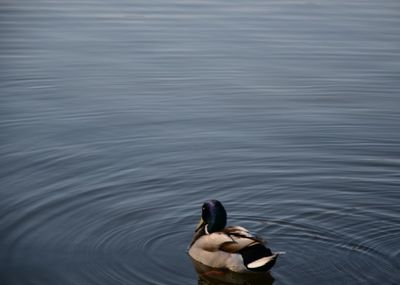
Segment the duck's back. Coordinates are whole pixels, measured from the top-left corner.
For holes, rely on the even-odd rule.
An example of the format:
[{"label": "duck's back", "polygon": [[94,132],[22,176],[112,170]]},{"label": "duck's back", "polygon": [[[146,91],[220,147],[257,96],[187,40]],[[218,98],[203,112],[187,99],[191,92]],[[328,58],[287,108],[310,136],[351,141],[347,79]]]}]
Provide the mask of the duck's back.
[{"label": "duck's back", "polygon": [[236,226],[226,228],[222,231],[209,234],[205,234],[199,237],[193,244],[189,251],[189,255],[196,260],[211,267],[220,268],[227,268],[235,272],[254,271],[266,271],[275,264],[276,255],[273,255],[269,249],[264,246],[264,242],[244,228]]}]

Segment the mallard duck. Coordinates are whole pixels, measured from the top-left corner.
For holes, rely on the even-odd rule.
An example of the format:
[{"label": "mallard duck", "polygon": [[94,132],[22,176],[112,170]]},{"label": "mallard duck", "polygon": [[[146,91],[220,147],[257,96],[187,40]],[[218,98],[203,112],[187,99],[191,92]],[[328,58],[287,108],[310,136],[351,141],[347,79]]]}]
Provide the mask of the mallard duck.
[{"label": "mallard duck", "polygon": [[242,273],[247,272],[259,272],[268,271],[275,263],[279,254],[277,253],[272,253],[270,249],[265,246],[265,242],[261,239],[252,234],[245,228],[237,226],[226,227],[227,216],[226,211],[221,202],[215,200],[211,200],[204,203],[202,207],[202,212],[200,221],[195,230],[195,233],[188,252],[193,259],[203,264],[213,268],[226,269],[236,272]]}]

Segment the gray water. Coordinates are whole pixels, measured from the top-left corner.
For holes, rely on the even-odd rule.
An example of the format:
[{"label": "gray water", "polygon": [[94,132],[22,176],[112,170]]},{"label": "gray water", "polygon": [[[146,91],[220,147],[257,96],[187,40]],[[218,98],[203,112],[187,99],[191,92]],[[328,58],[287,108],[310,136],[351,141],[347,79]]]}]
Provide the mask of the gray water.
[{"label": "gray water", "polygon": [[[230,280],[208,281],[198,275],[186,251],[199,218],[201,203],[210,198],[221,200],[227,209],[230,224],[245,226],[267,239],[272,251],[283,251],[266,284],[400,284],[400,2],[396,0],[372,1],[297,1],[95,0],[73,1],[7,0],[0,3],[0,186],[0,284],[227,284]],[[242,284],[264,284],[264,281],[241,280]]]}]

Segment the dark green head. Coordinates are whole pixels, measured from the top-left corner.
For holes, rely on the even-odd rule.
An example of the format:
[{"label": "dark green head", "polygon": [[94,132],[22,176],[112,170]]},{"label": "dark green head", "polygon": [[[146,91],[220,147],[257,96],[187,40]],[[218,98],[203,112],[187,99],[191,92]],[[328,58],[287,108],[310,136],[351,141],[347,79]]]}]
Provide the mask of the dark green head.
[{"label": "dark green head", "polygon": [[202,215],[200,223],[197,228],[198,229],[203,226],[204,226],[206,232],[210,233],[220,231],[225,228],[227,219],[227,215],[225,209],[222,204],[222,203],[216,200],[209,200],[203,204],[202,209]]}]

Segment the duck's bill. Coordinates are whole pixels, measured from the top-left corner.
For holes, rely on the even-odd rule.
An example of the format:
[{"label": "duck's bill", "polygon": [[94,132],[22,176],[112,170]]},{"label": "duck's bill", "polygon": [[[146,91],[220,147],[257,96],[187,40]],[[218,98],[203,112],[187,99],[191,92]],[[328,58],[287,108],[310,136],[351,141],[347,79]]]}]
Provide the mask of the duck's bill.
[{"label": "duck's bill", "polygon": [[204,226],[205,224],[204,220],[201,218],[197,226],[196,227],[195,232],[196,232]]}]

